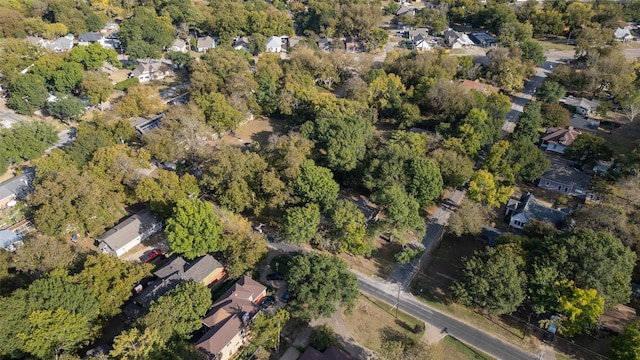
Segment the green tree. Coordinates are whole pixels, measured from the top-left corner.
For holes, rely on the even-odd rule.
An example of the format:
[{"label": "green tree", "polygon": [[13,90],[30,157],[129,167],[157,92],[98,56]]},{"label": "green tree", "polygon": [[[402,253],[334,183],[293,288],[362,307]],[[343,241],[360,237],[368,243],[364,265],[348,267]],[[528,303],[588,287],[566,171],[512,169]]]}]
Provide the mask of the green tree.
[{"label": "green tree", "polygon": [[144,178],[139,181],[135,189],[135,196],[139,201],[148,202],[152,211],[164,219],[168,218],[178,201],[198,197],[200,192],[196,178],[192,175],[186,174],[181,177],[172,171],[164,170],[158,170],[155,178]]},{"label": "green tree", "polygon": [[132,329],[125,330],[115,337],[112,350],[110,351],[109,356],[124,360],[137,360],[148,359],[150,355],[156,347],[164,345],[160,333],[160,329],[156,328],[147,328],[142,331],[134,326]]},{"label": "green tree", "polygon": [[85,72],[82,81],[79,85],[79,89],[84,96],[87,97],[90,105],[98,105],[107,100],[114,91],[114,87],[111,81],[108,77],[107,74],[99,71],[93,71],[89,72]]},{"label": "green tree", "polygon": [[380,190],[371,195],[371,200],[383,206],[386,216],[386,221],[390,224],[397,230],[401,232],[408,231],[413,231],[419,238],[426,230],[425,220],[420,216],[420,204],[401,187],[397,185],[391,185]]},{"label": "green tree", "polygon": [[190,55],[182,52],[172,51],[166,53],[165,57],[169,60],[175,65],[179,67],[187,67],[190,65],[194,58]]},{"label": "green tree", "polygon": [[240,123],[244,118],[243,114],[229,103],[223,93],[211,92],[195,99],[194,100],[204,112],[207,122],[215,131],[219,133],[230,130],[235,130]]},{"label": "green tree", "polygon": [[566,155],[577,160],[578,164],[593,164],[601,160],[609,161],[613,156],[613,152],[606,143],[605,138],[597,137],[587,134],[582,134],[576,138],[572,144],[573,145],[566,150]]},{"label": "green tree", "polygon": [[475,303],[495,314],[506,314],[515,311],[525,298],[525,290],[526,276],[524,270],[525,261],[517,250],[508,245],[500,245],[495,248],[489,248],[481,252],[476,252],[474,256],[465,260],[461,270],[461,281],[455,283],[452,287],[455,296],[464,303],[469,304]]},{"label": "green tree", "polygon": [[524,141],[513,142],[506,153],[507,162],[510,162],[517,171],[516,176],[520,179],[527,181],[533,181],[539,178],[550,166],[550,162],[542,150],[533,143]]},{"label": "green tree", "polygon": [[285,309],[278,309],[276,313],[270,316],[264,313],[265,312],[258,314],[251,324],[252,341],[255,345],[277,350],[277,348],[280,343],[279,337],[282,329],[290,319],[290,313]]},{"label": "green tree", "polygon": [[510,139],[513,143],[520,141],[533,143],[537,142],[540,136],[538,129],[542,126],[543,120],[541,112],[541,104],[537,102],[530,102],[523,108],[523,113],[518,122]]},{"label": "green tree", "polygon": [[118,36],[125,50],[125,53],[136,59],[157,58],[164,48],[170,45],[174,38],[173,27],[169,18],[162,16],[157,16],[155,10],[145,7],[136,7],[132,16],[123,21],[118,32]]},{"label": "green tree", "polygon": [[438,167],[433,161],[423,158],[418,158],[411,161],[409,165],[409,175],[411,178],[408,190],[410,195],[411,195],[419,202],[421,206],[426,206],[431,205],[438,201],[442,194],[443,185],[443,180]]},{"label": "green tree", "polygon": [[317,233],[320,222],[320,210],[317,204],[312,203],[301,207],[292,207],[286,210],[282,225],[282,236],[288,241],[295,244],[309,243]]},{"label": "green tree", "polygon": [[472,160],[452,150],[444,149],[437,149],[429,154],[429,157],[437,163],[443,180],[443,185],[454,187],[459,187],[465,184],[468,179],[473,175],[474,168],[474,164]]},{"label": "green tree", "polygon": [[85,106],[83,102],[78,98],[70,95],[66,95],[57,99],[56,101],[48,103],[48,110],[51,115],[68,123],[69,122],[74,119],[78,120],[77,119],[82,116],[85,112]]},{"label": "green tree", "polygon": [[401,251],[397,253],[396,252],[395,258],[398,263],[403,265],[408,264],[415,259],[420,258],[424,250],[409,248],[411,247],[406,247]]},{"label": "green tree", "polygon": [[221,217],[223,228],[223,236],[222,240],[224,249],[223,254],[226,265],[227,274],[231,278],[238,278],[250,270],[255,268],[258,263],[265,257],[268,252],[264,235],[254,231],[251,222],[242,216],[221,208],[217,208],[217,214]]},{"label": "green tree", "polygon": [[128,87],[127,94],[118,101],[115,105],[115,110],[118,115],[127,118],[139,116],[147,116],[159,113],[165,108],[157,92],[150,87],[139,84]]},{"label": "green tree", "polygon": [[121,64],[117,56],[117,52],[112,48],[106,48],[98,43],[93,43],[88,46],[77,46],[72,49],[69,54],[69,60],[75,63],[82,64],[86,70],[93,71],[100,69],[105,61],[107,61],[114,66],[120,68]]},{"label": "green tree", "polygon": [[367,220],[356,204],[346,199],[339,199],[331,210],[330,217],[332,225],[332,235],[337,243],[338,251],[345,252],[354,256],[367,255],[372,251],[374,246],[366,237],[366,222]]},{"label": "green tree", "polygon": [[63,308],[58,308],[54,310],[36,310],[29,315],[30,330],[26,333],[19,333],[18,336],[24,343],[23,347],[25,351],[41,359],[57,358],[65,352],[77,349],[87,344],[92,332],[91,324],[87,318],[83,315],[74,313]]},{"label": "green tree", "polygon": [[348,311],[352,308],[358,295],[357,279],[348,269],[345,263],[341,260],[331,256],[320,254],[298,254],[291,259],[291,271],[288,275],[288,291],[295,296],[290,302],[291,315],[295,318],[307,320],[331,316],[336,310],[338,304]]},{"label": "green tree", "polygon": [[211,294],[208,288],[201,284],[189,281],[180,284],[152,303],[149,309],[149,313],[145,317],[141,319],[141,324],[147,328],[158,329],[161,334],[166,334],[167,339],[174,334],[183,339],[189,339],[193,332],[201,328],[202,324],[201,320],[212,305]]},{"label": "green tree", "polygon": [[469,199],[494,207],[498,207],[507,202],[508,199],[514,190],[510,187],[501,185],[494,175],[485,170],[478,170],[472,177],[469,184],[468,195]]},{"label": "green tree", "polygon": [[566,94],[566,89],[560,84],[556,82],[547,80],[537,89],[536,96],[537,99],[545,103],[551,104],[552,103],[556,103]]},{"label": "green tree", "polygon": [[29,274],[35,277],[39,277],[43,274],[49,271],[57,268],[61,268],[65,269],[72,265],[77,258],[77,250],[64,242],[54,237],[45,235],[41,233],[30,233],[23,239],[24,245],[18,247],[12,259],[16,269]]},{"label": "green tree", "polygon": [[595,289],[583,289],[576,287],[572,281],[564,281],[559,284],[561,296],[557,299],[559,304],[558,310],[566,316],[566,321],[561,322],[564,329],[564,336],[571,337],[584,332],[590,332],[597,329],[598,320],[604,311],[604,300]]},{"label": "green tree", "polygon": [[402,83],[401,78],[394,74],[386,74],[384,71],[369,83],[369,93],[368,100],[370,105],[378,110],[381,116],[385,118],[395,118],[399,117],[403,100],[402,97],[406,91],[405,87]]},{"label": "green tree", "polygon": [[450,215],[448,222],[448,231],[459,237],[465,234],[470,234],[477,235],[481,233],[483,225],[487,222],[487,215],[491,211],[485,206],[481,205],[481,204],[467,199],[462,202],[459,208]]},{"label": "green tree", "polygon": [[49,88],[56,92],[66,94],[71,93],[79,85],[83,78],[84,72],[82,65],[74,63],[64,62],[60,68],[53,73],[51,79],[49,80],[50,84]]},{"label": "green tree", "polygon": [[214,212],[211,204],[197,199],[184,199],[178,201],[172,215],[166,222],[166,233],[168,237],[169,244],[172,250],[183,255],[186,259],[193,259],[198,256],[208,253],[222,250],[221,238],[222,230],[219,219]]},{"label": "green tree", "polygon": [[523,59],[521,52],[523,51],[518,48],[511,48],[510,50],[503,48],[497,48],[490,51],[488,54],[490,61],[488,69],[489,72],[488,76],[496,85],[506,92],[510,93],[522,90],[524,86],[524,81],[530,76],[534,74],[534,63],[530,60]]},{"label": "green tree", "polygon": [[568,109],[559,104],[555,103],[549,104],[544,104],[542,108],[543,125],[549,127],[558,127],[563,128],[571,124],[571,117]]},{"label": "green tree", "polygon": [[538,43],[531,40],[526,40],[528,41],[520,42],[519,46],[522,52],[522,57],[523,59],[532,61],[536,66],[540,66],[544,64],[546,60],[545,52],[543,47]]},{"label": "green tree", "polygon": [[46,86],[45,79],[38,75],[27,73],[16,78],[12,83],[10,91],[11,97],[7,102],[7,106],[13,109],[18,113],[31,115],[37,110],[45,106],[48,98],[48,92]]},{"label": "green tree", "polygon": [[337,197],[339,189],[339,185],[333,178],[332,172],[327,168],[315,165],[314,160],[305,160],[301,167],[301,175],[294,180],[294,190],[296,195],[299,196],[301,203],[306,204],[313,203],[317,204],[323,209],[330,207],[335,201]]},{"label": "green tree", "polygon": [[623,333],[613,338],[609,349],[611,358],[615,360],[636,360],[640,359],[640,322],[633,322],[633,323],[626,325]]},{"label": "green tree", "polygon": [[151,266],[147,265],[134,265],[116,257],[103,254],[88,255],[84,263],[84,268],[76,277],[77,282],[86,285],[90,292],[98,301],[100,305],[100,314],[102,318],[107,319],[116,315],[120,312],[120,308],[131,295],[131,289],[141,280],[150,275]]},{"label": "green tree", "polygon": [[309,337],[310,345],[319,351],[323,352],[327,348],[338,344],[338,340],[334,331],[328,323],[326,323],[319,326],[314,327]]}]

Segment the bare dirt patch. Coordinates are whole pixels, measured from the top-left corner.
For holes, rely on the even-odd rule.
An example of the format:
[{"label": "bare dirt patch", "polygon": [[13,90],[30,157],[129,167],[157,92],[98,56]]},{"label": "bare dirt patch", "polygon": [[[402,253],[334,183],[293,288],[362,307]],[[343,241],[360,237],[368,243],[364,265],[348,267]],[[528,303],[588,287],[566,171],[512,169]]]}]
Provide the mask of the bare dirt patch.
[{"label": "bare dirt patch", "polygon": [[212,145],[216,146],[221,144],[240,147],[244,146],[248,143],[256,142],[263,146],[267,146],[270,135],[282,135],[287,133],[288,127],[285,121],[273,118],[260,117],[254,120],[252,120],[238,127],[235,131],[224,136],[220,139],[212,142]]},{"label": "bare dirt patch", "polygon": [[364,274],[385,279],[390,275],[396,265],[395,254],[402,250],[402,246],[397,243],[391,243],[378,238],[375,241],[375,245],[376,249],[373,256],[369,258],[361,257],[355,257],[345,254],[337,255],[351,267]]}]

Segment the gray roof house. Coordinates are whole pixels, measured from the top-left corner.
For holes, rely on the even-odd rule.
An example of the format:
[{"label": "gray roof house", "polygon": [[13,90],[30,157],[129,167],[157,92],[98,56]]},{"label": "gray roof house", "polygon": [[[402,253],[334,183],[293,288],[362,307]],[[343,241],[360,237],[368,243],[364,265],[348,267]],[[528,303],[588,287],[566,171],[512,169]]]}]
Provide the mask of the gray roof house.
[{"label": "gray roof house", "polygon": [[560,102],[565,104],[567,106],[574,108],[577,113],[584,115],[589,115],[595,112],[597,107],[600,105],[600,102],[596,100],[591,100],[584,98],[577,98],[570,96],[568,97],[562,98]]},{"label": "gray roof house", "polygon": [[239,50],[250,51],[250,43],[248,38],[246,37],[236,37],[235,41],[234,39],[233,47],[235,50]]},{"label": "gray roof house", "polygon": [[467,34],[458,32],[452,29],[443,31],[443,36],[447,45],[448,45],[453,49],[470,47],[476,44],[471,40]]},{"label": "gray roof house", "polygon": [[476,32],[470,34],[469,37],[474,43],[480,46],[484,47],[495,46],[497,43],[497,39],[485,32]]},{"label": "gray roof house", "polygon": [[321,38],[316,41],[320,50],[322,51],[329,52],[333,50],[332,45],[333,39],[331,38]]},{"label": "gray roof house", "polygon": [[46,47],[50,50],[57,52],[64,52],[69,51],[73,48],[74,42],[74,36],[71,34],[68,35],[64,37],[61,37],[54,41],[49,43]]},{"label": "gray roof house", "polygon": [[283,45],[282,38],[278,36],[272,36],[267,39],[266,50],[268,52],[279,53],[283,51]]},{"label": "gray roof house", "polygon": [[12,231],[7,229],[8,230],[0,230],[0,248],[10,252],[14,252],[18,246],[23,245],[22,237]]},{"label": "gray roof house", "polygon": [[511,199],[508,202],[505,215],[510,216],[509,226],[518,229],[523,229],[529,221],[535,220],[549,223],[560,229],[560,228],[564,227],[564,220],[568,213],[561,210],[555,209],[539,204],[531,193],[525,193],[519,200]]},{"label": "gray roof house", "polygon": [[170,48],[170,51],[179,52],[186,52],[187,50],[187,44],[185,40],[177,38],[177,39],[174,40]]},{"label": "gray roof house", "polygon": [[99,248],[102,252],[112,254],[120,257],[124,254],[143,241],[161,230],[163,226],[162,221],[153,215],[147,209],[129,217],[106,232],[97,238]]},{"label": "gray roof house", "polygon": [[130,78],[138,78],[140,82],[144,82],[152,80],[159,80],[164,78],[173,74],[173,72],[170,67],[166,64],[159,61],[154,61],[149,63],[140,63],[129,75]]},{"label": "gray roof house", "polygon": [[587,201],[597,201],[598,199],[596,194],[589,191],[589,184],[591,180],[591,176],[582,171],[564,163],[551,159],[551,166],[541,177],[538,184],[538,187],[556,192],[564,195],[571,196],[583,199]]},{"label": "gray roof house", "polygon": [[614,35],[615,40],[623,42],[628,42],[632,40],[633,40],[633,36],[631,32],[631,28],[627,26],[623,27],[619,27],[615,30]]},{"label": "gray roof house", "polygon": [[95,32],[88,32],[79,35],[79,40],[78,44],[83,46],[87,46],[92,43],[96,43],[94,42],[100,43],[103,47],[105,44],[105,39],[103,35],[99,33]]},{"label": "gray roof house", "polygon": [[24,200],[28,194],[34,190],[33,185],[33,181],[35,177],[35,168],[28,168],[19,175],[0,183],[0,209],[1,209],[9,205],[11,201],[20,200]]},{"label": "gray roof house", "polygon": [[197,52],[205,52],[209,49],[215,48],[216,46],[216,39],[210,36],[205,36],[207,37],[198,37],[197,40],[196,48]]}]

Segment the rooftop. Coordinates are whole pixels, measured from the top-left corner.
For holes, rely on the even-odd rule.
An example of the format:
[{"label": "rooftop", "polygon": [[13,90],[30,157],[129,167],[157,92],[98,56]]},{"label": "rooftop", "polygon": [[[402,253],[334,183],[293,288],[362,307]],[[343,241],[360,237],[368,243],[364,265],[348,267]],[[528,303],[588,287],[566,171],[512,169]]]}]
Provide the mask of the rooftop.
[{"label": "rooftop", "polygon": [[79,35],[79,41],[82,42],[95,42],[100,41],[103,37],[103,35],[99,33],[95,32],[88,32]]},{"label": "rooftop", "polygon": [[522,195],[519,201],[510,201],[507,206],[515,208],[513,215],[520,214],[524,214],[527,219],[542,221],[552,224],[558,228],[562,228],[564,220],[567,215],[566,212],[539,204],[531,193],[527,193]]},{"label": "rooftop", "polygon": [[98,242],[106,244],[115,251],[123,247],[131,241],[141,235],[145,233],[156,225],[160,220],[149,212],[148,210],[144,210],[129,217],[103,234],[96,239]]},{"label": "rooftop", "polygon": [[14,196],[18,198],[23,199],[33,190],[33,180],[35,176],[35,168],[28,168],[19,175],[0,183],[0,201],[8,198]]},{"label": "rooftop", "polygon": [[574,141],[582,132],[576,130],[571,126],[569,126],[565,128],[560,128],[554,127],[548,128],[545,133],[542,137],[542,140],[554,144],[559,144],[567,147],[571,145]]},{"label": "rooftop", "polygon": [[585,189],[588,187],[591,177],[582,171],[571,166],[556,160],[551,159],[551,166],[541,177],[541,179],[545,179],[568,185]]}]

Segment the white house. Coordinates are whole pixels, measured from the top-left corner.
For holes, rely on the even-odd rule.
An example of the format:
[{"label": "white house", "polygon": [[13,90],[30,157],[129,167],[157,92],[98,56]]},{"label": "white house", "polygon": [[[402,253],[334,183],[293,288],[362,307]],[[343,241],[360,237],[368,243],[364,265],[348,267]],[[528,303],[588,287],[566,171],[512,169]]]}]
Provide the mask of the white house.
[{"label": "white house", "polygon": [[152,80],[159,80],[164,78],[173,74],[173,72],[170,67],[166,64],[159,61],[154,61],[150,63],[142,63],[137,66],[129,75],[130,78],[138,78],[140,82],[144,82]]},{"label": "white house", "polygon": [[428,51],[432,50],[433,48],[434,43],[428,36],[421,34],[420,34],[416,36],[411,40],[411,45],[413,49],[419,52]]},{"label": "white house", "polygon": [[599,201],[599,197],[589,189],[592,177],[580,170],[561,162],[552,160],[551,166],[539,179],[538,187],[556,192],[565,195],[583,199],[587,201]]},{"label": "white house", "polygon": [[87,46],[91,44],[92,43],[99,43],[103,46],[105,46],[106,42],[105,43],[105,38],[102,34],[95,32],[88,32],[79,35],[79,40],[78,44],[83,46]]},{"label": "white house", "polygon": [[584,115],[589,115],[595,112],[600,103],[598,100],[591,100],[584,98],[577,98],[571,96],[561,99],[561,102],[568,106],[574,108],[577,113]]},{"label": "white house", "polygon": [[563,211],[547,207],[538,203],[532,194],[526,193],[518,200],[510,199],[507,205],[506,214],[507,216],[511,216],[510,219],[509,226],[518,229],[523,229],[531,220],[535,220],[549,223],[557,228],[561,228],[565,225],[563,223],[567,214]]},{"label": "white house", "polygon": [[618,41],[625,42],[625,43],[633,40],[633,36],[631,32],[631,28],[627,26],[623,28],[619,27],[617,28],[614,33],[614,38]]},{"label": "white house", "polygon": [[560,128],[554,127],[548,128],[544,134],[541,139],[540,147],[548,151],[554,152],[562,154],[570,146],[581,133],[580,131],[574,129],[573,126],[569,126],[565,128]]},{"label": "white house", "polygon": [[243,50],[249,52],[250,50],[250,43],[248,38],[246,37],[237,37],[234,42],[233,47],[234,49],[239,51]]},{"label": "white house", "polygon": [[210,36],[205,36],[207,37],[201,37],[197,38],[197,44],[196,46],[197,52],[205,52],[209,49],[217,47],[216,46],[216,39]]},{"label": "white house", "polygon": [[183,52],[183,53],[187,51],[187,44],[184,40],[180,39],[175,39],[172,44],[170,48],[170,51],[179,52]]},{"label": "white house", "polygon": [[1,183],[0,184],[0,209],[15,205],[17,200],[22,200],[26,199],[27,195],[34,190],[33,183],[35,176],[35,170],[32,168],[28,168],[24,172]]},{"label": "white house", "polygon": [[163,225],[159,219],[146,210],[129,217],[128,218],[97,238],[100,250],[105,253],[113,254],[120,257],[129,251],[134,247],[143,241],[161,230]]},{"label": "white house", "polygon": [[0,248],[4,249],[5,251],[14,252],[18,246],[22,245],[23,241],[21,236],[10,230],[6,229],[7,230],[0,230]]},{"label": "white house", "polygon": [[450,46],[452,49],[465,48],[474,46],[475,44],[469,37],[466,33],[460,33],[454,30],[450,29],[443,32],[444,39],[446,44]]},{"label": "white house", "polygon": [[74,38],[73,34],[68,34],[67,36],[58,38],[58,39],[52,42],[49,42],[46,46],[47,49],[57,52],[65,52],[69,51],[73,48],[74,44]]},{"label": "white house", "polygon": [[282,46],[283,45],[282,38],[278,36],[272,36],[267,39],[266,50],[268,52],[279,53],[283,51]]}]

